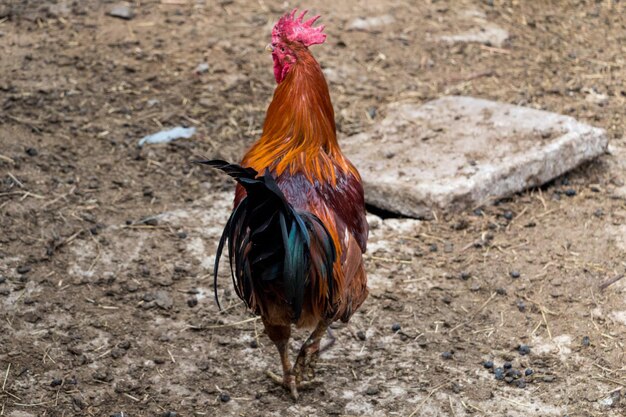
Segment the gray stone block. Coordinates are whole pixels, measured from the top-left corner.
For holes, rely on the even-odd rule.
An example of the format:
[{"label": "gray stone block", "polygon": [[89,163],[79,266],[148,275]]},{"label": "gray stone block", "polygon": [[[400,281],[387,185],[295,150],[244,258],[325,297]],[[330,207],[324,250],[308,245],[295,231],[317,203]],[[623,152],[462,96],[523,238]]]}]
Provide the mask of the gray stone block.
[{"label": "gray stone block", "polygon": [[544,183],[607,151],[608,140],[604,130],[581,123],[570,117],[543,111],[470,97],[448,96],[421,105],[402,103],[390,105],[386,112],[387,116],[370,130],[342,140],[342,149],[357,167],[363,177],[367,204],[404,215],[421,218],[430,216],[433,209],[451,212],[470,209]]}]

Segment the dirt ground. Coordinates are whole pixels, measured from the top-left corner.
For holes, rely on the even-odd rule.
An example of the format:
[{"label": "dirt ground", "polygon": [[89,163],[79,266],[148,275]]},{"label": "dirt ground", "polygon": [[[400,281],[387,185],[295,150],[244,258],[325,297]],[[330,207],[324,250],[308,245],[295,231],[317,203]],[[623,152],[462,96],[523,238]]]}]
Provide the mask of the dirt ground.
[{"label": "dirt ground", "polygon": [[[626,5],[616,1],[420,1],[382,0],[365,6],[356,1],[311,1],[327,26],[328,42],[313,49],[328,75],[340,136],[361,132],[384,116],[385,104],[401,100],[420,103],[447,94],[471,95],[563,113],[605,129],[611,140],[611,153],[543,187],[458,215],[439,213],[432,221],[370,217],[372,229],[367,258],[371,295],[349,324],[335,328],[336,345],[322,356],[317,378],[324,383],[304,393],[297,404],[264,376],[265,369],[279,370],[278,356],[258,321],[247,313],[231,290],[226,267],[219,275],[224,312],[219,312],[212,298],[211,272],[217,238],[228,215],[234,184],[223,176],[189,164],[199,154],[236,160],[258,135],[274,86],[270,57],[262,52],[274,21],[294,4],[275,0],[136,0],[131,21],[108,16],[111,2],[2,0],[0,12],[0,416],[292,416],[625,416],[626,279],[620,280],[626,270],[626,144],[623,137],[626,118]],[[511,34],[504,45],[445,44],[436,37],[464,30],[478,11]],[[144,135],[177,125],[196,126],[197,134],[190,139],[138,149],[137,142]],[[483,366],[486,360],[532,374],[508,383]],[[347,30],[352,19],[388,15],[387,24],[365,30]],[[521,356],[518,345],[528,345],[531,353]]]}]

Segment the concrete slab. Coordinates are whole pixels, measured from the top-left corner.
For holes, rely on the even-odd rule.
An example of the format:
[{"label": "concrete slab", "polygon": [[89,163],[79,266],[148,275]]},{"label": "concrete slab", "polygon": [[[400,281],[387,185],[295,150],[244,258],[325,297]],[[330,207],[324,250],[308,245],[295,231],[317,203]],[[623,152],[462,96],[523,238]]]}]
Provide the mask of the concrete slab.
[{"label": "concrete slab", "polygon": [[367,202],[376,207],[411,217],[429,217],[434,209],[446,211],[458,211],[475,207],[533,186],[538,186],[607,151],[608,141],[605,131],[578,122],[570,117],[548,112],[470,97],[447,96],[422,105],[403,103],[392,104],[386,109],[387,117],[368,131],[342,140],[342,148],[359,170],[364,181]]}]

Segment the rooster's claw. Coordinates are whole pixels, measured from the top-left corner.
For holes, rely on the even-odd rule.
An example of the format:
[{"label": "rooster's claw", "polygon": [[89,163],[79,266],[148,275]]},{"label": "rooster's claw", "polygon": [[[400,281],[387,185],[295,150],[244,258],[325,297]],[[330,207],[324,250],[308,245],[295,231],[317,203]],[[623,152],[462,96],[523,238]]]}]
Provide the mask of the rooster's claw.
[{"label": "rooster's claw", "polygon": [[296,401],[298,400],[299,396],[298,390],[302,390],[311,389],[317,381],[307,381],[301,382],[297,385],[293,375],[289,375],[282,377],[268,370],[265,374],[275,383],[290,391],[292,398]]}]

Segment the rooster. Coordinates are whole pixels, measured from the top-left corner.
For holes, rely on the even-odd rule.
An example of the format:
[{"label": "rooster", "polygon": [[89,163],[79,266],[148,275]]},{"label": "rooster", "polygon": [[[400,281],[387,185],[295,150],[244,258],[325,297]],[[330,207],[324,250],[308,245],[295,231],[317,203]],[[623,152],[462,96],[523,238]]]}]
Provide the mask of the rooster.
[{"label": "rooster", "polygon": [[[270,377],[289,391],[295,400],[299,390],[313,382],[315,364],[320,352],[320,341],[332,322],[340,320],[346,323],[367,297],[367,281],[362,255],[365,251],[368,234],[362,183],[358,171],[342,153],[337,142],[334,114],[327,83],[320,66],[309,50],[309,46],[325,42],[324,26],[313,27],[319,16],[304,21],[305,11],[299,14],[295,10],[281,17],[272,30],[272,42],[266,47],[272,54],[274,75],[277,83],[272,102],[268,108],[261,138],[250,148],[239,165],[217,160],[198,161],[222,170],[237,181],[233,211],[225,227],[217,249],[214,272],[215,295],[217,300],[217,277],[219,260],[224,248],[228,247],[233,283],[237,294],[253,313],[260,315],[267,334],[279,352],[283,371],[282,377],[268,371]],[[293,368],[288,354],[292,325],[313,330],[300,349]]]}]

